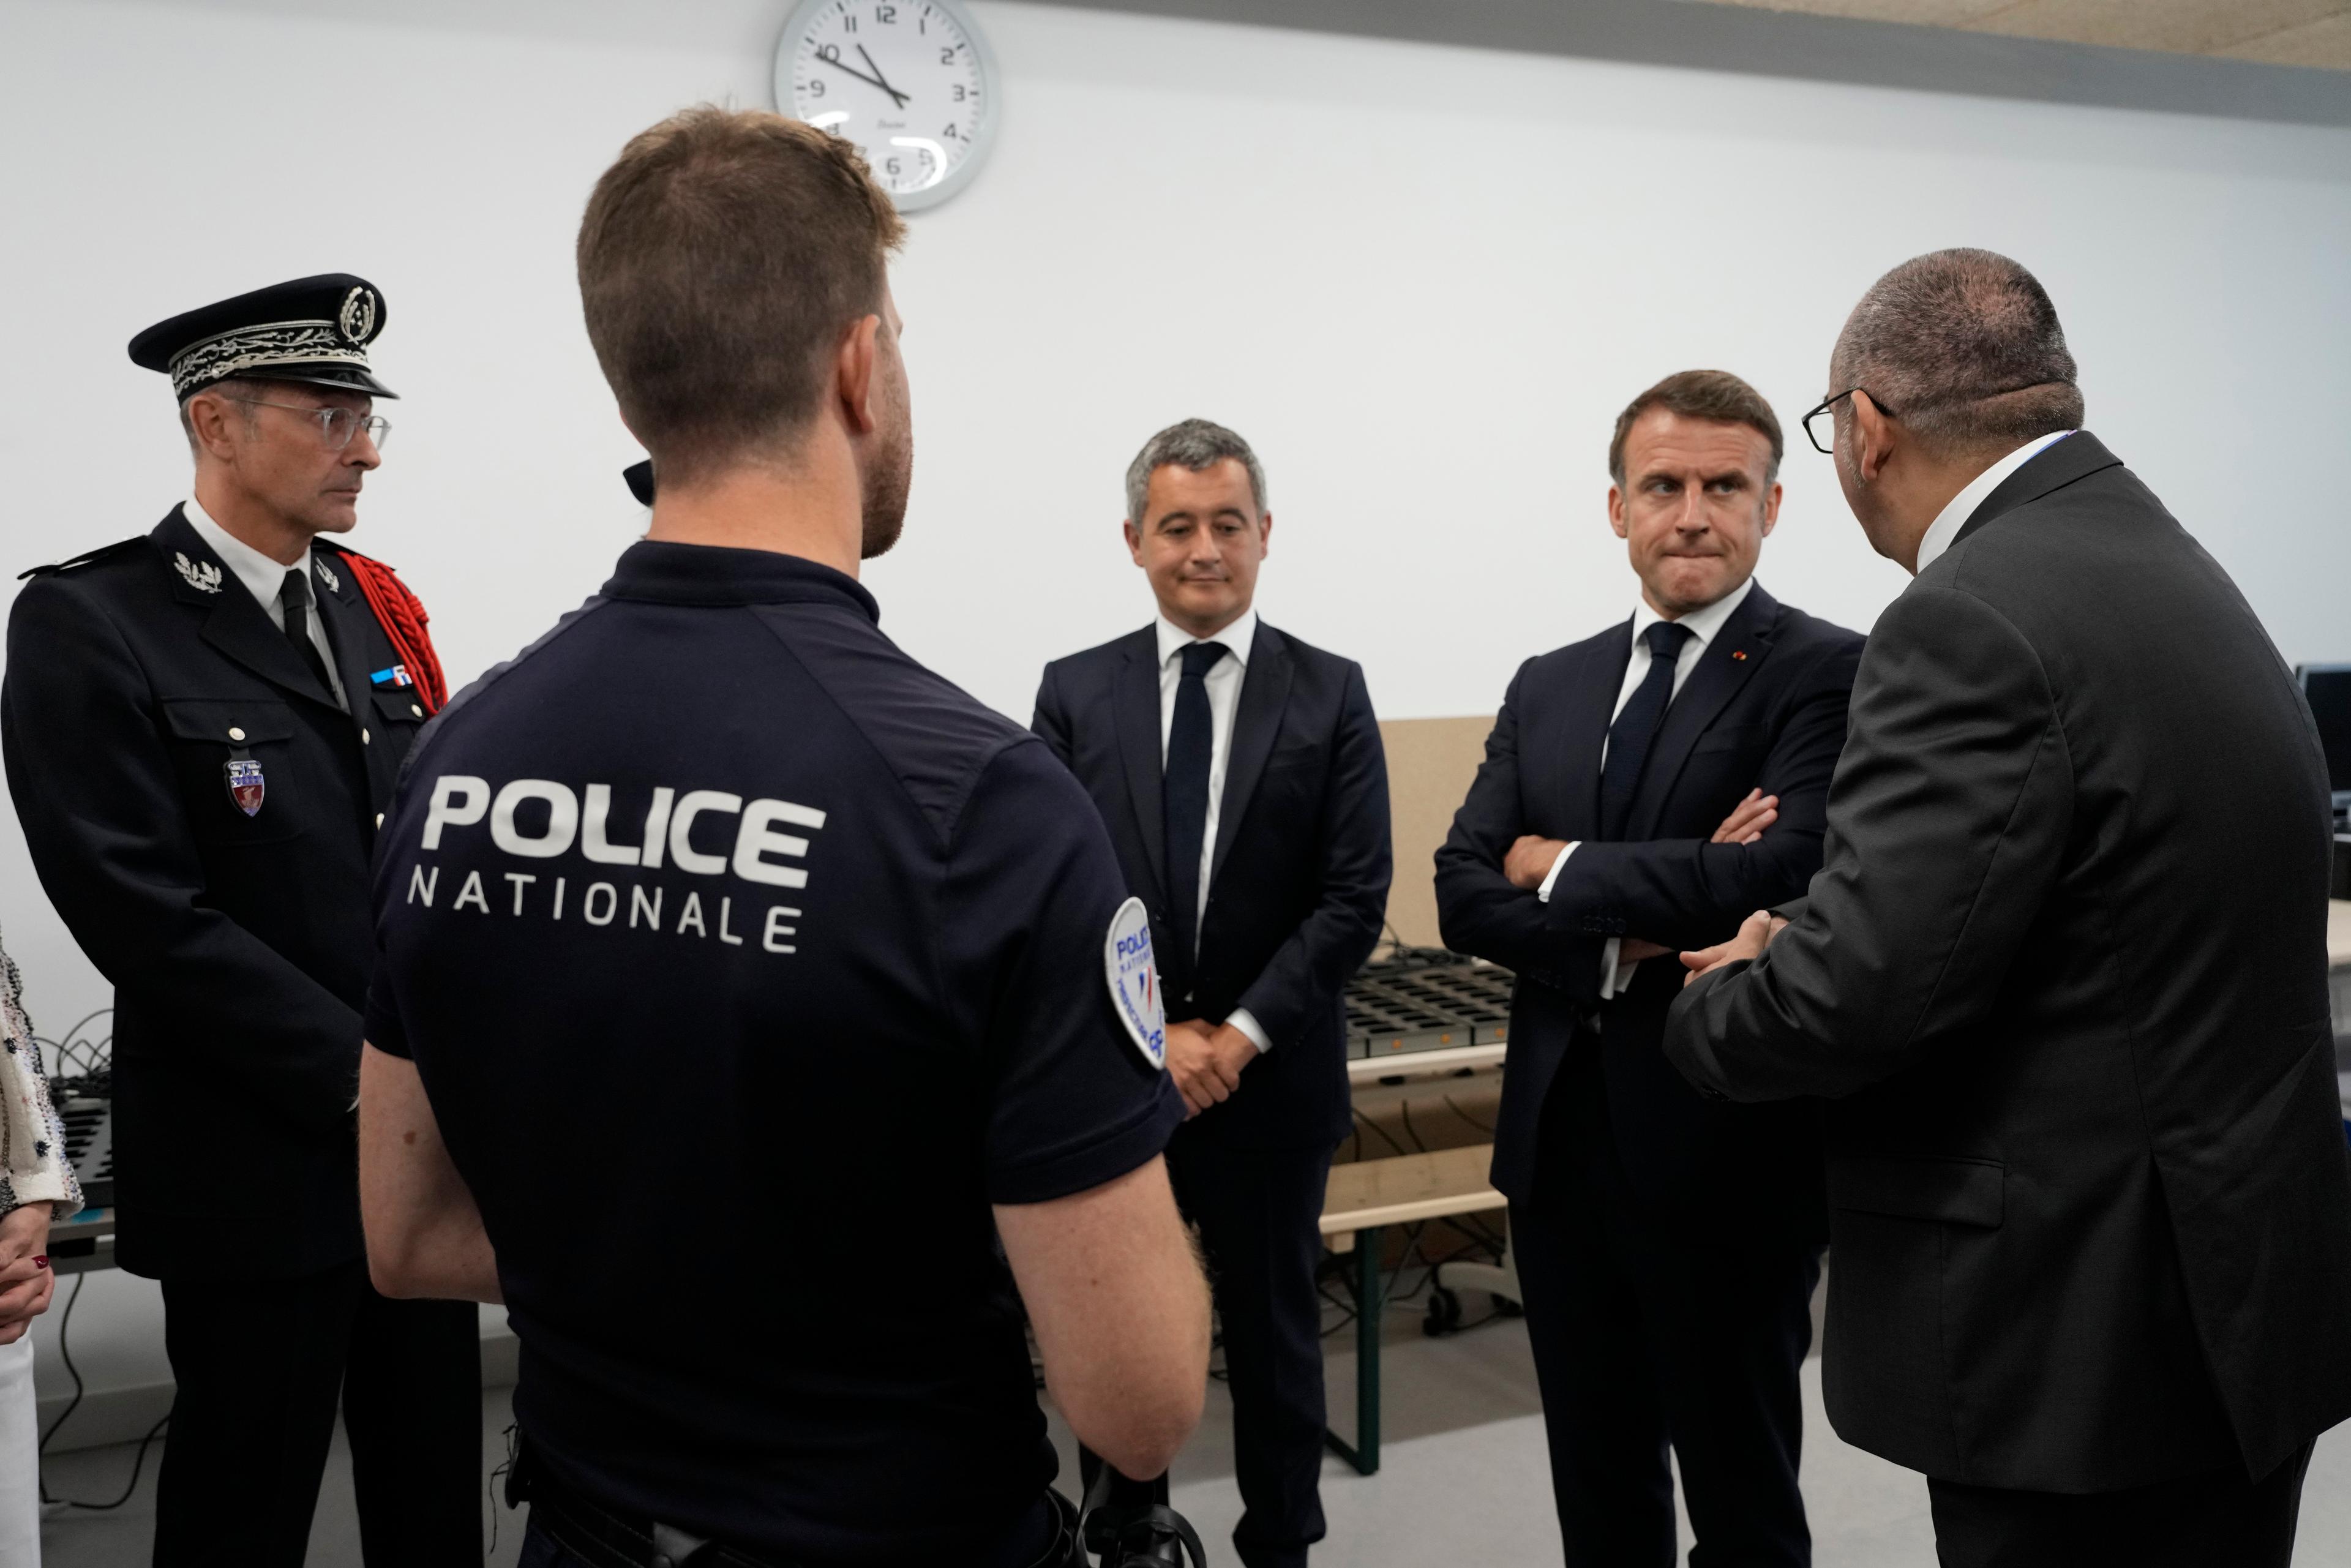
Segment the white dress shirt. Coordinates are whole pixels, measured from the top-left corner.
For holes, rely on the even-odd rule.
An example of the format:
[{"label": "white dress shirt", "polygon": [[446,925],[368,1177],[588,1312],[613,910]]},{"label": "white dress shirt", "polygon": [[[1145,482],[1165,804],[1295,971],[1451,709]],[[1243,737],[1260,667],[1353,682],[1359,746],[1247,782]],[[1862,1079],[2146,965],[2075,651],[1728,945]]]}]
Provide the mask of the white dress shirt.
[{"label": "white dress shirt", "polygon": [[[1683,643],[1676,664],[1667,711],[1706,649],[1754,587],[1752,576],[1716,602],[1678,617],[1678,623],[1692,634]],[[1650,626],[1665,620],[1643,597],[1636,601],[1631,624],[1632,652],[1611,716],[1611,723],[1648,675],[1652,660],[1644,634]],[[1610,938],[1604,947],[1600,995],[1604,1000],[1627,988],[1638,962],[1620,964],[1621,939]],[[1571,842],[1561,851],[1537,894],[1545,904],[1578,843]],[[1604,737],[1601,762],[1604,770],[1608,740]]]},{"label": "white dress shirt", "polygon": [[287,571],[300,570],[311,592],[311,607],[307,622],[308,637],[320,653],[334,701],[348,713],[349,704],[340,681],[336,658],[317,608],[316,573],[312,556],[307,549],[298,568],[282,564],[231,535],[211,517],[192,495],[183,505],[183,514],[196,533],[259,603],[279,632],[284,632],[283,580]]},{"label": "white dress shirt", "polygon": [[[1196,638],[1160,615],[1154,623],[1160,663],[1162,765],[1164,773],[1181,675],[1183,650],[1198,642],[1215,642],[1228,650],[1203,675],[1211,716],[1211,747],[1207,799],[1194,928],[1196,933],[1204,924],[1236,713],[1259,617],[1251,607],[1211,638]],[[1247,1009],[1236,1009],[1225,1020],[1249,1038],[1261,1053],[1270,1048],[1270,1039]]]},{"label": "white dress shirt", "polygon": [[1920,540],[1915,571],[1921,573],[1948,549],[1976,510],[1998,486],[2039,453],[2075,432],[2070,430],[2049,434],[2026,444],[1992,465],[1958,494],[1939,513]]}]

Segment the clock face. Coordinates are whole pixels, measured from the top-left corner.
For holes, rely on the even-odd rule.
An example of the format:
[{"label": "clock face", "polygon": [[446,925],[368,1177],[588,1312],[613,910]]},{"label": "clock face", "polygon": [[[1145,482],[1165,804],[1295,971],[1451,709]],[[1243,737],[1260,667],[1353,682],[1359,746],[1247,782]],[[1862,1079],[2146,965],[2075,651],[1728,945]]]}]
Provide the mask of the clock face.
[{"label": "clock face", "polygon": [[906,210],[943,200],[969,179],[984,152],[995,122],[993,59],[968,13],[952,0],[804,0],[788,23],[776,57],[776,89],[780,110],[855,142],[863,152],[878,183]]}]

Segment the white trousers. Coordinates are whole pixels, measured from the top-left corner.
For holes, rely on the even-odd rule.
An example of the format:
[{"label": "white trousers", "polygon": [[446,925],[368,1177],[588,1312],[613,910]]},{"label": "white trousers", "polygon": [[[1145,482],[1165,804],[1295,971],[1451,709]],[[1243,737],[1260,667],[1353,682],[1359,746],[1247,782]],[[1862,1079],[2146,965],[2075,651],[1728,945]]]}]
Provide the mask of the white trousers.
[{"label": "white trousers", "polygon": [[34,1381],[34,1345],[29,1333],[0,1349],[0,1568],[38,1568],[41,1554],[37,1428]]}]

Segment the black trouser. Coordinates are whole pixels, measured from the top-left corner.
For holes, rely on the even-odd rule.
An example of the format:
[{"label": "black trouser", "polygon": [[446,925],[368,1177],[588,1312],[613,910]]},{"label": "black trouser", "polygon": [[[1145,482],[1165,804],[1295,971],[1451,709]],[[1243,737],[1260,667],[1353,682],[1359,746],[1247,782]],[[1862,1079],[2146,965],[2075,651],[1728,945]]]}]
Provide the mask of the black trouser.
[{"label": "black trouser", "polygon": [[2314,1445],[2308,1444],[2257,1482],[2234,1470],[2170,1480],[2125,1490],[2087,1494],[2060,1494],[1970,1486],[1930,1479],[1929,1490],[1939,1563],[1946,1568],[2074,1568],[2095,1563],[2126,1563],[2138,1568],[2283,1568],[2292,1559],[2303,1484]]},{"label": "black trouser", "polygon": [[160,1568],[203,1564],[299,1568],[304,1559],[340,1397],[351,1450],[363,1557],[370,1568],[482,1563],[483,1451],[478,1312],[472,1302],[388,1301],[370,1287],[364,1263],[355,1260],[315,1275],[242,1283],[163,1281],[166,1345],[177,1386],[160,1469],[154,1563]]},{"label": "black trouser", "polygon": [[[1245,1510],[1232,1537],[1244,1568],[1300,1568],[1326,1531],[1318,1486],[1326,1427],[1320,1300],[1314,1279],[1322,1250],[1319,1226],[1332,1148],[1253,1148],[1211,1143],[1188,1128],[1179,1131],[1166,1150],[1170,1177],[1181,1210],[1198,1228],[1210,1272],[1233,1407],[1236,1473]],[[1114,1506],[1165,1501],[1168,1481],[1165,1475],[1141,1483],[1115,1477],[1109,1501]],[[1100,1461],[1081,1452],[1082,1478],[1089,1487]]]},{"label": "black trouser", "polygon": [[1669,1445],[1678,1463],[1693,1531],[1692,1568],[1808,1565],[1812,1548],[1797,1478],[1803,1416],[1798,1375],[1811,1341],[1810,1298],[1818,1277],[1820,1249],[1810,1241],[1664,1222],[1635,1203],[1614,1148],[1596,1037],[1580,1035],[1544,1105],[1532,1197],[1510,1206],[1511,1240],[1541,1393],[1565,1562],[1573,1568],[1671,1568],[1677,1561]]}]

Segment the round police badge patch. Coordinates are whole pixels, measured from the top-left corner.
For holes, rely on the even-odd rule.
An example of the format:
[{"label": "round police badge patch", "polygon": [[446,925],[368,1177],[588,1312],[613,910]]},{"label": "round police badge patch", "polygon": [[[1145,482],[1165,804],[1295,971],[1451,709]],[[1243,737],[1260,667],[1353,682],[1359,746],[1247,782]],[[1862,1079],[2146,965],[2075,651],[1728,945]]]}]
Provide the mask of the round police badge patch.
[{"label": "round police badge patch", "polygon": [[1107,977],[1113,1001],[1134,1044],[1155,1070],[1164,1070],[1166,1046],[1165,1008],[1154,961],[1148,914],[1139,898],[1130,897],[1114,912],[1104,944]]}]

